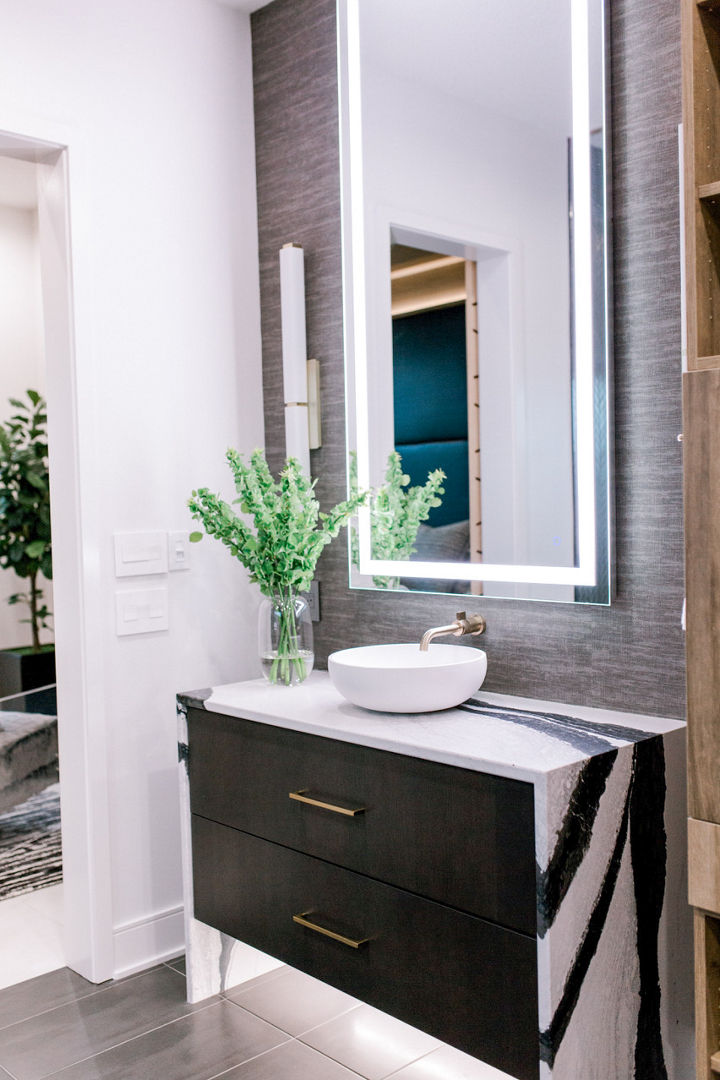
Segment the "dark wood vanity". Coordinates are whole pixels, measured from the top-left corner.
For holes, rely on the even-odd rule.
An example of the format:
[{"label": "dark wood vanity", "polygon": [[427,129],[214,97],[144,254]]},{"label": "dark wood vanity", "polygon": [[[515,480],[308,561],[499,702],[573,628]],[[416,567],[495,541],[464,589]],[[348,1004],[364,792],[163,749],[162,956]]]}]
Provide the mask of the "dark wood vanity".
[{"label": "dark wood vanity", "polygon": [[[196,1001],[253,976],[227,960],[233,949],[253,949],[291,965],[476,1057],[518,1080],[576,1080],[588,1074],[607,1080],[630,1074],[637,1054],[663,1055],[662,1034],[681,1008],[673,985],[657,991],[659,918],[670,919],[677,940],[682,912],[661,902],[666,890],[664,786],[661,773],[667,752],[682,765],[683,731],[679,722],[581,708],[570,716],[549,705],[490,694],[456,709],[416,716],[371,713],[342,701],[324,673],[314,673],[305,684],[284,693],[258,680],[179,697],[181,774],[186,802],[189,1000]],[[674,898],[682,853],[666,889]],[[602,1052],[605,1072],[590,1072]]]},{"label": "dark wood vanity", "polygon": [[536,922],[533,793],[531,784],[192,709],[188,710],[195,908],[199,919],[525,1080],[538,1077]]}]

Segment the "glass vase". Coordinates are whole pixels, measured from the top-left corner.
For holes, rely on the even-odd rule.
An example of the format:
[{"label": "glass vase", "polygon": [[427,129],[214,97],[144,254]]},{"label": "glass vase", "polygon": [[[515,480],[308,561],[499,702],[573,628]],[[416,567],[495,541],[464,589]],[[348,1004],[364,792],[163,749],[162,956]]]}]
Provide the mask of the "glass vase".
[{"label": "glass vase", "polygon": [[292,686],[303,682],[312,670],[314,661],[312,621],[308,604],[302,595],[289,588],[263,599],[258,614],[258,644],[263,676],[273,685]]}]

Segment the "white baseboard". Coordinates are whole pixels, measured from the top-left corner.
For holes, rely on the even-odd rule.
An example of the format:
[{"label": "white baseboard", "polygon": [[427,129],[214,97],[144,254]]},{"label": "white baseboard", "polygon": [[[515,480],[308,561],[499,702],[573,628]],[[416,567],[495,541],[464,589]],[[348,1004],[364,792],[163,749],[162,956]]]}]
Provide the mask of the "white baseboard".
[{"label": "white baseboard", "polygon": [[126,923],[115,928],[113,937],[114,945],[114,964],[113,977],[117,979],[131,975],[179,955],[185,950],[184,929],[184,918],[182,906],[177,906],[150,915],[141,919]]}]

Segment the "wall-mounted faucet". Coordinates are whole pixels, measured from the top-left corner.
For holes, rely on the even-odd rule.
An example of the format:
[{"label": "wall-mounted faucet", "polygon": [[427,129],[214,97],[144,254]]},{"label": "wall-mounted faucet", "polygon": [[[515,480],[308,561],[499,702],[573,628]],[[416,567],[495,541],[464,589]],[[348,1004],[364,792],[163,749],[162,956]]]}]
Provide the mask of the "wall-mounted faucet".
[{"label": "wall-mounted faucet", "polygon": [[426,652],[430,643],[435,637],[451,634],[455,636],[476,635],[483,633],[486,628],[486,622],[483,616],[476,614],[468,615],[464,611],[456,613],[456,622],[448,625],[429,629],[422,637],[419,649]]}]

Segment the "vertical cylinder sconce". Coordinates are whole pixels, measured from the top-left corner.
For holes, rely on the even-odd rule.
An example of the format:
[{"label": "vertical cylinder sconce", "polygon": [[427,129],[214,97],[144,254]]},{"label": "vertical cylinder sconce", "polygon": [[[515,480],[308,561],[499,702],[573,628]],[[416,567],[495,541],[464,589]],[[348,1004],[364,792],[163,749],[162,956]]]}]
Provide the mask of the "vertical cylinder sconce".
[{"label": "vertical cylinder sconce", "polygon": [[304,277],[304,254],[301,245],[288,243],[280,251],[280,275],[283,375],[285,414],[286,456],[296,458],[305,474],[310,475],[308,405],[307,358]]}]

